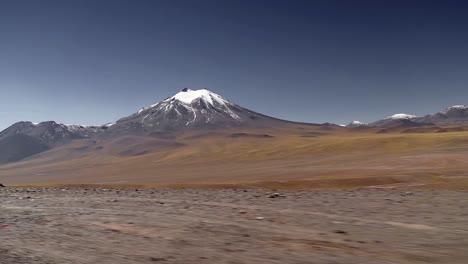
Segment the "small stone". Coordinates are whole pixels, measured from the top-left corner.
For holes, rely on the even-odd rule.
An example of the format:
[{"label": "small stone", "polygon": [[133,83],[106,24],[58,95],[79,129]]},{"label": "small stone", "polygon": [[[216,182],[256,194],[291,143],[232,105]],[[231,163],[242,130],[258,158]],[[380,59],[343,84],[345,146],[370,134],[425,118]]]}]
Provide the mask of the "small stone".
[{"label": "small stone", "polygon": [[277,198],[282,196],[278,193],[274,193],[270,195],[269,198]]},{"label": "small stone", "polygon": [[341,230],[335,230],[334,233],[339,234],[348,234],[348,232]]},{"label": "small stone", "polygon": [[167,259],[163,258],[152,257],[151,256],[150,261],[156,262],[167,261]]}]

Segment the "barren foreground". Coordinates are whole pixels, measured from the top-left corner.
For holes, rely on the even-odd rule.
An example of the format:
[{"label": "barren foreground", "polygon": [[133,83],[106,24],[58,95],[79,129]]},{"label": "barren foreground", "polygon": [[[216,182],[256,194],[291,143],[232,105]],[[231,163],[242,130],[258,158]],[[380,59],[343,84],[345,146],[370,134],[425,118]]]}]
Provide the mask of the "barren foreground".
[{"label": "barren foreground", "polygon": [[133,263],[344,263],[467,263],[468,252],[468,193],[452,191],[408,191],[388,189],[365,189],[350,191],[283,191],[279,194],[261,190],[221,190],[173,189],[145,190],[32,188],[28,189],[5,188],[0,190],[0,263],[8,264],[21,263],[100,263],[104,264]]}]

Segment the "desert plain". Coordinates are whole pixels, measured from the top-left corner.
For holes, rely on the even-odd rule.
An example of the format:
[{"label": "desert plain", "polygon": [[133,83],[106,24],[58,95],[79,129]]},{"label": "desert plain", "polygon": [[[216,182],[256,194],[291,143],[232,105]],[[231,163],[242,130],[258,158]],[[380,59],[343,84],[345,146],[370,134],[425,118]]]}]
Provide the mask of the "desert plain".
[{"label": "desert plain", "polygon": [[29,159],[0,166],[0,179],[7,187],[0,190],[0,263],[10,264],[101,263],[329,263],[443,263],[464,264],[468,258],[468,192],[468,132],[401,131],[378,131],[319,126],[300,126],[293,129],[203,132],[189,133],[163,138],[138,137],[132,136],[118,138],[116,142],[81,140],[51,150]]}]

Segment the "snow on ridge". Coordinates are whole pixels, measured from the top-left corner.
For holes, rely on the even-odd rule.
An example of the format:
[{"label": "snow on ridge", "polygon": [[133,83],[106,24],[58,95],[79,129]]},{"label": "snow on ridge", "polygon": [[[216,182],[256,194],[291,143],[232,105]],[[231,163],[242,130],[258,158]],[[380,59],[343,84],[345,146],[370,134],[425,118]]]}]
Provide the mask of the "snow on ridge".
[{"label": "snow on ridge", "polygon": [[73,131],[75,131],[83,129],[93,129],[104,128],[108,128],[115,124],[116,123],[107,123],[103,125],[86,125],[68,124],[59,124],[66,127],[70,130]]},{"label": "snow on ridge", "polygon": [[158,105],[160,103],[154,103],[156,104],[152,104],[144,107],[140,109],[137,113],[139,114],[144,111],[148,109],[152,108]]},{"label": "snow on ridge", "polygon": [[449,107],[443,111],[439,112],[441,114],[447,114],[449,111],[454,110],[464,110],[468,109],[468,105],[455,105],[450,107]]},{"label": "snow on ridge", "polygon": [[29,124],[35,126],[39,125],[41,123],[29,121],[20,121],[16,123],[24,123]]},{"label": "snow on ridge", "polygon": [[81,127],[85,128],[102,127],[108,127],[114,125],[110,123],[109,124],[99,125],[86,125],[70,124],[60,124],[63,125],[67,127]]},{"label": "snow on ridge", "polygon": [[415,115],[413,115],[401,113],[397,114],[395,114],[386,118],[387,119],[410,119],[418,117]]}]

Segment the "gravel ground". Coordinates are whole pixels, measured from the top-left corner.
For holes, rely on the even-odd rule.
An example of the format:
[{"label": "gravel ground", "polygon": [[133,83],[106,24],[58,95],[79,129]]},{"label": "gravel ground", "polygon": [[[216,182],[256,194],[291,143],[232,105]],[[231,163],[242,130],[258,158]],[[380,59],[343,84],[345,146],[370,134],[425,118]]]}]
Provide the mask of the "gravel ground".
[{"label": "gravel ground", "polygon": [[350,191],[287,191],[278,193],[259,190],[227,190],[176,189],[141,190],[34,188],[1,188],[0,193],[0,264],[29,263],[51,264],[78,263],[126,264],[137,263],[227,263],[231,264],[252,263],[360,263],[435,263],[466,264],[468,259],[468,192],[442,191],[406,191],[387,189],[366,189]]}]

